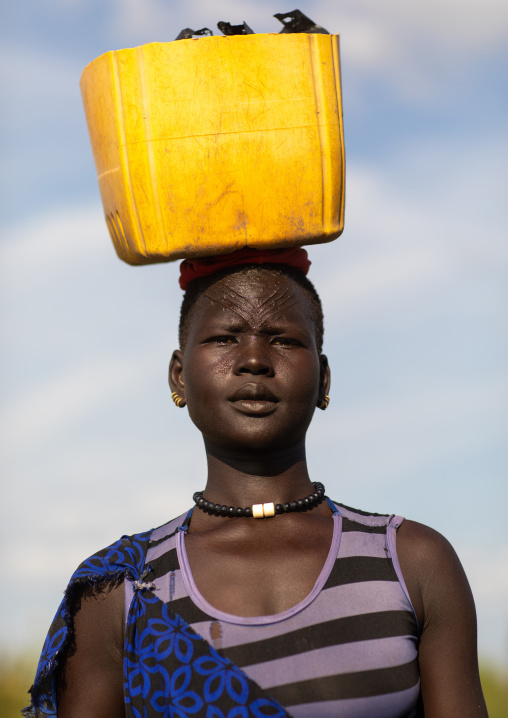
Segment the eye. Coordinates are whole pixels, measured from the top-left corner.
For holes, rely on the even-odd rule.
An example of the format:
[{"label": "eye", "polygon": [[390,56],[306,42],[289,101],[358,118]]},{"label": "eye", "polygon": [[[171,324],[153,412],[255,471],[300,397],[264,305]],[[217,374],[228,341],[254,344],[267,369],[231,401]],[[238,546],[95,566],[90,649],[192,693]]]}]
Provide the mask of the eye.
[{"label": "eye", "polygon": [[231,335],[221,335],[215,336],[210,338],[206,340],[206,344],[207,343],[222,345],[228,345],[237,344],[237,338]]},{"label": "eye", "polygon": [[273,338],[271,343],[274,345],[284,346],[291,347],[300,347],[304,346],[302,342],[294,338],[290,337],[277,336]]}]

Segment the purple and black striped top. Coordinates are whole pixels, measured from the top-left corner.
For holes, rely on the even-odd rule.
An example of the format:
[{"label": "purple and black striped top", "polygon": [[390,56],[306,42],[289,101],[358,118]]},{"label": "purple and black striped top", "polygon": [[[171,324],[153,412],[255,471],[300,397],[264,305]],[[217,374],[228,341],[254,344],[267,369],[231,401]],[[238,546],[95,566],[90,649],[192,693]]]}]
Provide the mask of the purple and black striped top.
[{"label": "purple and black striped top", "polygon": [[[396,551],[396,531],[403,521],[401,517],[365,513],[330,502],[333,511],[334,527],[332,542],[327,559],[312,591],[302,602],[278,615],[251,617],[239,617],[217,610],[204,599],[194,583],[185,548],[186,514],[153,531],[145,561],[151,568],[157,597],[167,604],[217,650],[236,665],[283,706],[293,718],[363,718],[370,715],[379,718],[410,718],[416,716],[420,689],[418,662],[418,626],[399,564]],[[126,579],[126,617],[134,595],[133,583]]]}]

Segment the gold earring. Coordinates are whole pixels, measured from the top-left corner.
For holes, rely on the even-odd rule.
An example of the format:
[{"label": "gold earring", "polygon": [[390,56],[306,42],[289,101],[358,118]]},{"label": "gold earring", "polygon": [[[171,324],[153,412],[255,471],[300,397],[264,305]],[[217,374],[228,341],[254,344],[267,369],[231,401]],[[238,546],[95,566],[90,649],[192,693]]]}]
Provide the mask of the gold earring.
[{"label": "gold earring", "polygon": [[178,408],[183,408],[185,405],[183,398],[178,395],[177,392],[172,392],[171,397],[175,404]]},{"label": "gold earring", "polygon": [[329,395],[325,395],[323,400],[319,403],[318,408],[320,408],[322,410],[326,410],[329,404],[330,400],[330,399]]}]

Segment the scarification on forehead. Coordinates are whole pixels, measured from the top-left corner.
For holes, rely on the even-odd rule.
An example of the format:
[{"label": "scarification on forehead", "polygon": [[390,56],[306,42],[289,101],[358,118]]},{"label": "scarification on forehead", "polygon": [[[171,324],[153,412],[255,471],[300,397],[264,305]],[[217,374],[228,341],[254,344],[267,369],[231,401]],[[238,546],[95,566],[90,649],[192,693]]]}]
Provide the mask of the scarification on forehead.
[{"label": "scarification on forehead", "polygon": [[294,283],[288,281],[267,296],[258,297],[246,296],[237,291],[229,284],[225,282],[220,282],[207,290],[202,294],[211,301],[220,305],[236,314],[251,326],[256,329],[285,311],[301,302],[300,298],[295,290]]}]

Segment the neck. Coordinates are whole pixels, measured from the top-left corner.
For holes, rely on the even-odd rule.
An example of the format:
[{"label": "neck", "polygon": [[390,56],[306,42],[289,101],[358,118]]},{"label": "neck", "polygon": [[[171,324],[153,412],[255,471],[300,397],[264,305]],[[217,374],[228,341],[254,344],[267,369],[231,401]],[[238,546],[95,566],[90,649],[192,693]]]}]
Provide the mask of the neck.
[{"label": "neck", "polygon": [[304,497],[313,491],[307,468],[304,441],[287,449],[270,452],[262,450],[257,454],[236,451],[232,452],[210,444],[205,440],[208,468],[208,476],[204,494],[207,499],[222,504],[243,507],[258,503],[268,502],[283,503]]}]

